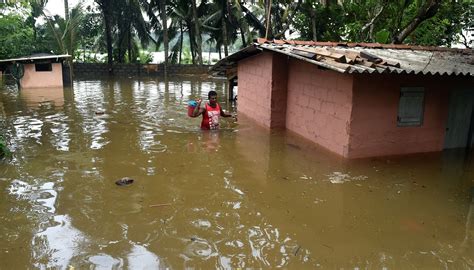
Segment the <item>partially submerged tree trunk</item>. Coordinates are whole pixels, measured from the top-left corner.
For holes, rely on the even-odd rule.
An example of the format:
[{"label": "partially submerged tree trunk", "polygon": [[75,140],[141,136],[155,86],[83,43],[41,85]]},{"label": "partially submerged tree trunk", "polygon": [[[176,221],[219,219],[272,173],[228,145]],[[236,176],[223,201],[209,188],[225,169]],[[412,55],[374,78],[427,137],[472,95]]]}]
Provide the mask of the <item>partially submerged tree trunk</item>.
[{"label": "partially submerged tree trunk", "polygon": [[421,23],[435,16],[441,5],[442,0],[428,0],[421,8],[418,12],[414,19],[400,31],[393,36],[392,41],[393,44],[401,44]]}]

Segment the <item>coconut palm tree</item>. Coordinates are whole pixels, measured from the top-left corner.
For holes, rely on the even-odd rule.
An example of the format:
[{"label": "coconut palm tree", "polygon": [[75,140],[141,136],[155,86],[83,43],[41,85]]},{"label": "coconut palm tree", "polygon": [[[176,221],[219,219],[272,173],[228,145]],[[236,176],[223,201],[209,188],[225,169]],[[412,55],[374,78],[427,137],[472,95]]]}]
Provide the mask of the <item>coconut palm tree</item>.
[{"label": "coconut palm tree", "polygon": [[169,12],[167,8],[169,6],[166,0],[152,0],[149,2],[146,0],[141,0],[141,3],[150,21],[150,27],[154,30],[157,37],[157,43],[158,47],[163,41],[165,58],[164,66],[164,70],[165,76],[167,73],[167,67],[169,63],[169,47],[170,31],[175,33],[171,34],[172,39],[176,33],[175,29],[173,28],[174,22],[171,22],[171,27],[168,27],[168,14]]},{"label": "coconut palm tree", "polygon": [[67,59],[70,69],[70,73],[72,77],[73,71],[73,58],[78,45],[76,41],[78,30],[84,16],[82,9],[82,5],[80,3],[70,11],[70,15],[67,20],[63,19],[58,16],[49,16],[43,12],[43,14],[46,19],[49,26],[50,35],[54,37],[58,49],[58,53],[71,55],[72,57]]},{"label": "coconut palm tree", "polygon": [[108,0],[95,0],[99,7],[101,11],[103,17],[104,27],[104,34],[106,38],[107,55],[107,59],[109,75],[113,73],[113,40],[112,36],[114,24],[113,9],[113,3]]}]

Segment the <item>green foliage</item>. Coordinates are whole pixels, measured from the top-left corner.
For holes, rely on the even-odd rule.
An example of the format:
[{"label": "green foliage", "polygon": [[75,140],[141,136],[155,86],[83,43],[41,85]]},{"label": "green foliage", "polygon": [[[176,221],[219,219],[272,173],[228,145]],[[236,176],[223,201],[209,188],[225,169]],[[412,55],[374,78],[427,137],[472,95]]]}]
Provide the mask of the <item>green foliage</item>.
[{"label": "green foliage", "polygon": [[375,42],[380,43],[389,43],[390,39],[390,35],[389,31],[385,29],[382,29],[376,33],[375,36]]},{"label": "green foliage", "polygon": [[142,64],[147,64],[152,62],[153,58],[152,54],[150,52],[144,51],[140,51],[139,54],[139,62]]},{"label": "green foliage", "polygon": [[[315,24],[316,35],[318,41],[340,41],[389,43],[395,35],[414,20],[428,0],[371,0],[361,1],[345,0],[342,5],[334,4],[323,5],[314,0],[307,0],[302,6],[301,11],[296,17],[294,26],[302,35],[297,39],[313,40],[313,20]],[[453,1],[443,0],[435,15],[422,23],[403,41],[407,43],[423,45],[448,46],[455,42],[462,29],[467,29],[474,24],[473,15],[474,3],[468,0],[460,1]]]},{"label": "green foliage", "polygon": [[25,21],[19,16],[14,14],[9,15],[0,15],[0,37],[0,59],[14,58],[29,55],[35,50],[33,35],[33,30],[27,26]]},{"label": "green foliage", "polygon": [[11,152],[8,147],[5,139],[3,135],[0,134],[0,158],[9,157],[11,156]]},{"label": "green foliage", "polygon": [[313,35],[313,22],[316,30],[316,39],[319,41],[341,41],[344,34],[345,25],[344,24],[344,11],[340,5],[330,5],[326,6],[314,1],[306,1],[302,8],[302,12],[297,14],[294,20],[294,25],[301,35],[299,39],[310,40],[314,40]]},{"label": "green foliage", "polygon": [[[265,36],[268,1],[237,1],[215,0],[192,1],[196,6],[196,15],[189,1],[183,0],[152,1],[136,0],[94,0],[97,5],[84,8],[80,5],[70,10],[70,17],[68,21],[59,16],[47,17],[47,23],[38,26],[39,18],[44,15],[43,9],[48,0],[27,0],[20,4],[0,6],[0,59],[23,56],[38,52],[68,53],[74,55],[81,55],[80,59],[84,61],[99,62],[94,53],[108,53],[114,62],[147,62],[151,58],[139,52],[139,48],[147,48],[151,40],[153,47],[163,45],[164,39],[170,40],[169,47],[170,63],[184,63],[199,62],[202,47],[208,50],[218,50],[225,47],[231,52],[246,46],[255,38]],[[472,0],[442,0],[439,9],[407,36],[399,36],[400,32],[416,18],[430,0],[350,0],[334,1],[306,0],[302,1],[282,0],[272,2],[270,18],[269,38],[287,39],[287,33],[299,33],[291,38],[302,40],[368,42],[388,43],[394,41],[424,45],[449,46],[456,42],[460,41],[469,47],[469,39],[461,35],[463,29],[473,29],[474,4]],[[167,35],[164,34],[163,15],[167,21]],[[23,11],[13,12],[17,9]]]},{"label": "green foliage", "polygon": [[187,48],[184,48],[182,58],[182,62],[180,63],[185,64],[191,64],[193,63],[191,53],[189,49],[189,48],[185,47]]}]

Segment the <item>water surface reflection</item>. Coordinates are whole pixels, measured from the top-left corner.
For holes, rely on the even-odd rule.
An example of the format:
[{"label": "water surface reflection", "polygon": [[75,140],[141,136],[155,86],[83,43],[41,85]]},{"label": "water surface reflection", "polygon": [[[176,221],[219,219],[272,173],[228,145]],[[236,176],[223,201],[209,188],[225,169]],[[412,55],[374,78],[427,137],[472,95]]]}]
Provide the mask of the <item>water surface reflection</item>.
[{"label": "water surface reflection", "polygon": [[[199,130],[200,119],[186,117],[186,105],[189,98],[201,97],[205,99],[209,90],[217,91],[223,108],[234,113],[236,104],[227,102],[224,81],[189,78],[164,81],[160,79],[76,79],[74,87],[52,91],[49,103],[44,92],[25,93],[5,85],[0,91],[2,130],[14,152],[12,159],[0,165],[0,219],[0,260],[4,269],[47,268],[143,269],[222,268],[308,268],[469,269],[474,267],[473,208],[469,190],[474,183],[471,157],[455,152],[346,161],[290,133],[263,129],[241,115],[238,124],[223,119],[223,129],[218,132],[203,132]],[[132,185],[123,187],[115,185],[116,180],[126,176],[136,179]]]}]

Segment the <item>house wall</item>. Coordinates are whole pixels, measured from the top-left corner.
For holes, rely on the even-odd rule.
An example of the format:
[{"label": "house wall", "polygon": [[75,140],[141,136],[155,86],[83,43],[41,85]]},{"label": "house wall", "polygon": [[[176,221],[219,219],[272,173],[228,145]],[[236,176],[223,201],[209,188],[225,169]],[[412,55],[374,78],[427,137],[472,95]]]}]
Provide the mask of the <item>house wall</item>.
[{"label": "house wall", "polygon": [[[348,157],[353,158],[388,155],[396,155],[423,152],[441,151],[443,149],[446,123],[448,114],[449,91],[456,88],[455,81],[450,81],[445,78],[432,76],[428,77],[401,75],[355,75],[354,80],[354,86],[352,120],[350,131],[350,144]],[[401,87],[409,87],[412,86],[420,86],[425,88],[424,107],[424,117],[422,127],[397,127],[397,118]]]},{"label": "house wall", "polygon": [[62,63],[52,63],[52,71],[48,72],[35,72],[35,64],[24,64],[24,75],[21,81],[21,88],[33,88],[56,87],[63,87],[62,70]]},{"label": "house wall", "polygon": [[272,53],[266,52],[261,53],[261,54],[241,60],[238,64],[238,76],[239,80],[238,85],[238,112],[244,114],[251,119],[266,127],[271,127],[271,98],[272,76],[272,67],[273,57]]},{"label": "house wall", "polygon": [[309,63],[299,60],[293,59],[289,61],[288,84],[288,96],[286,120],[286,128],[340,155],[344,156],[348,155],[350,117],[352,108],[352,76],[338,73],[333,71],[317,69],[318,67]]},{"label": "house wall", "polygon": [[[239,61],[238,70],[239,85],[238,102],[238,111],[263,126],[271,128],[283,127],[335,153],[348,158],[357,158],[439,151],[443,150],[449,107],[450,91],[463,88],[472,88],[472,78],[440,76],[427,76],[380,74],[343,74],[333,71],[319,68],[315,65],[304,61],[269,52],[262,53]],[[401,87],[423,87],[425,91],[423,124],[419,127],[397,127],[397,119]]]}]

